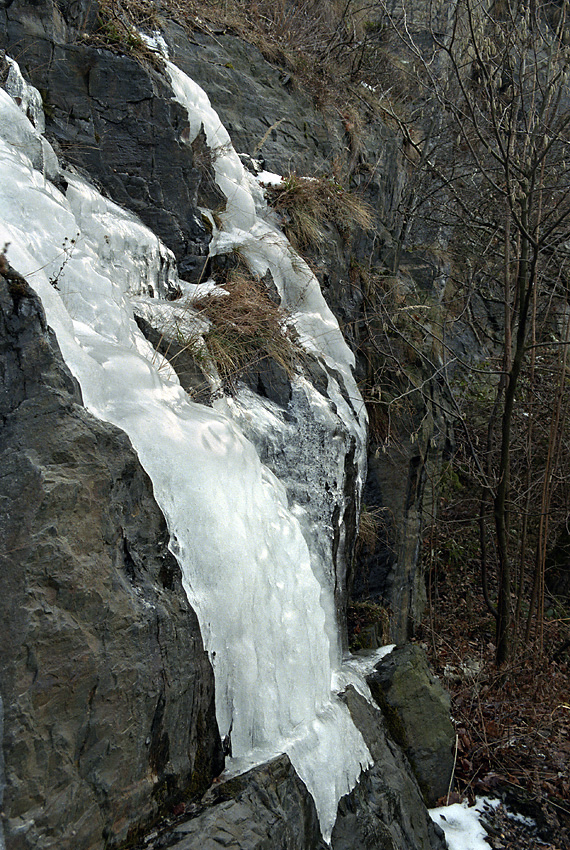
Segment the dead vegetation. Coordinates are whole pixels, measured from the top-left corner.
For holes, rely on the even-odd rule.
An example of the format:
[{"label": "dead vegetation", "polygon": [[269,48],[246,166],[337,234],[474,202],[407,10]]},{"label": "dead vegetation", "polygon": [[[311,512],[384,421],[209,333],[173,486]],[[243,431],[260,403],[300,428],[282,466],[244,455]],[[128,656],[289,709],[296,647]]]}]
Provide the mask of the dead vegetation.
[{"label": "dead vegetation", "polygon": [[292,245],[300,251],[309,248],[317,248],[325,241],[327,225],[334,225],[346,241],[355,228],[366,230],[372,229],[374,220],[373,210],[366,202],[335,179],[323,177],[305,177],[295,174],[284,177],[280,184],[269,187],[266,191],[269,204],[280,214],[282,228]]},{"label": "dead vegetation", "polygon": [[541,653],[537,640],[520,646],[514,659],[499,671],[494,664],[494,627],[482,598],[472,592],[479,580],[479,565],[475,553],[476,521],[459,511],[456,503],[444,506],[435,532],[426,543],[426,551],[436,554],[428,565],[429,615],[416,633],[428,651],[431,665],[450,692],[458,740],[455,786],[459,794],[473,800],[475,794],[506,797],[517,808],[544,823],[556,847],[570,847],[570,778],[567,765],[570,754],[570,653],[567,646],[570,612],[552,598],[544,628],[544,646]]},{"label": "dead vegetation", "polygon": [[100,0],[97,25],[93,31],[84,37],[91,42],[155,62],[139,33],[159,30],[162,18],[173,19],[189,32],[201,32],[216,38],[228,34],[235,35],[258,48],[267,60],[281,66],[287,74],[287,82],[310,93],[317,105],[337,111],[346,123],[348,134],[359,122],[358,113],[362,106],[366,109],[376,84],[385,78],[387,55],[384,42],[386,33],[377,4],[368,0],[358,3],[353,0],[331,0],[325,3],[314,0],[183,0],[164,0],[159,10],[153,0]]},{"label": "dead vegetation", "polygon": [[204,361],[205,355],[210,357],[226,387],[232,391],[241,374],[269,358],[278,364],[288,375],[292,375],[300,357],[300,350],[296,342],[294,330],[287,325],[287,317],[281,308],[271,296],[263,281],[251,274],[243,262],[239,261],[220,281],[226,293],[212,292],[192,301],[190,306],[197,315],[208,322],[208,328],[203,335],[188,339],[186,343],[197,361]]},{"label": "dead vegetation", "polygon": [[95,25],[87,32],[83,34],[82,40],[97,46],[102,46],[117,53],[123,53],[161,69],[163,59],[146,44],[140,32],[151,32],[160,28],[155,4],[147,0],[99,0]]}]

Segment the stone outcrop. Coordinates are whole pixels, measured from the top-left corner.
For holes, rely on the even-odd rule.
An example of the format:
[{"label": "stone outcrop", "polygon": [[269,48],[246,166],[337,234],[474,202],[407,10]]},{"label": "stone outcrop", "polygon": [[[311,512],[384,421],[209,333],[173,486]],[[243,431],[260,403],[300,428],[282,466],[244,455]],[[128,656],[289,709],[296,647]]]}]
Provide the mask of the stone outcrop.
[{"label": "stone outcrop", "polygon": [[5,718],[4,728],[6,840],[10,850],[99,848],[125,839],[133,826],[151,819],[167,805],[203,792],[224,765],[215,717],[213,673],[203,647],[197,620],[186,600],[177,563],[169,551],[166,524],[153,498],[152,487],[123,432],[94,418],[83,409],[78,387],[62,360],[54,337],[46,326],[42,306],[26,283],[14,276],[0,279],[0,535],[3,545],[0,579],[0,678]]},{"label": "stone outcrop", "polygon": [[[26,77],[43,93],[48,137],[65,160],[84,170],[118,203],[137,213],[175,254],[181,277],[194,282],[210,273],[206,258],[211,233],[197,207],[221,210],[225,204],[212,179],[211,156],[200,139],[189,145],[187,116],[175,101],[159,65],[95,45],[92,35],[98,20],[94,4],[44,1],[31,5],[16,0],[0,11],[0,45],[15,52]],[[330,174],[334,161],[348,174],[352,188],[361,191],[376,212],[377,220],[371,233],[356,232],[351,239],[326,222],[327,239],[310,254],[324,294],[357,357],[357,378],[365,385],[376,345],[371,317],[378,313],[377,298],[385,298],[368,287],[358,270],[391,268],[396,248],[388,232],[394,227],[407,181],[397,134],[370,113],[357,138],[347,130],[345,117],[334,113],[324,115],[283,71],[266,60],[257,49],[229,33],[194,32],[191,39],[180,25],[162,20],[173,59],[206,90],[239,152],[258,158],[271,171],[312,176]],[[413,632],[425,604],[417,538],[421,535],[424,489],[430,466],[437,465],[445,440],[438,439],[443,430],[425,393],[414,416],[415,425],[423,423],[419,439],[409,450],[388,456],[376,451],[379,442],[372,433],[370,473],[364,500],[369,508],[390,511],[390,535],[380,536],[378,549],[357,569],[354,584],[356,599],[369,593],[392,613],[392,640],[405,641]],[[356,512],[344,513],[344,493],[354,480],[350,439],[343,449],[345,469],[327,483],[337,481],[338,491],[308,513],[313,529],[325,517],[328,524],[341,530],[331,552],[335,561],[338,617],[342,625],[351,584]],[[402,256],[408,279],[429,292],[441,269],[417,255]],[[287,468],[294,471],[288,489],[303,491],[307,469],[288,457]],[[306,416],[299,414],[299,434]]]},{"label": "stone outcrop", "polygon": [[381,712],[350,686],[343,695],[354,722],[366,741],[374,761],[374,766],[365,772],[352,792],[340,801],[338,817],[332,835],[332,850],[352,850],[356,847],[372,847],[381,850],[445,850],[446,844],[441,830],[434,824],[426,811],[418,784],[407,761],[389,733],[387,724]]},{"label": "stone outcrop", "polygon": [[429,670],[425,654],[419,646],[409,644],[395,649],[380,662],[367,680],[374,698],[382,710],[393,738],[403,749],[411,764],[427,805],[434,806],[439,798],[448,792],[453,769],[455,733],[450,717],[450,698],[439,681]]},{"label": "stone outcrop", "polygon": [[178,824],[174,830],[165,832],[154,846],[167,846],[175,850],[218,850],[222,847],[231,850],[325,850],[327,846],[322,840],[316,810],[312,798],[294,770],[287,755],[281,755],[273,760],[234,778],[213,786],[205,797],[195,816]]},{"label": "stone outcrop", "polygon": [[[135,212],[175,254],[181,276],[188,280],[202,279],[210,235],[197,207],[206,201],[212,202],[213,185],[209,161],[195,145],[193,149],[188,138],[188,119],[184,109],[174,101],[166,78],[150,63],[143,64],[134,57],[119,54],[88,44],[86,38],[94,22],[96,4],[85,3],[56,5],[47,0],[29,7],[22,3],[14,3],[4,10],[0,19],[0,39],[9,51],[12,44],[25,77],[42,93],[49,137],[62,159],[85,170],[115,202]],[[217,204],[223,207],[223,196],[217,192]]]},{"label": "stone outcrop", "polygon": [[[313,802],[304,785],[298,778],[287,756],[283,755],[242,775],[212,786],[191,816],[149,843],[150,850],[167,846],[175,850],[216,850],[221,847],[239,850],[325,850]],[[406,759],[391,737],[381,712],[350,686],[343,696],[355,723],[365,739],[375,763],[373,768],[364,772],[355,788],[340,801],[338,815],[330,843],[331,850],[353,850],[357,847],[369,847],[378,850],[445,850],[446,846],[442,833],[427,814],[417,782]]]}]

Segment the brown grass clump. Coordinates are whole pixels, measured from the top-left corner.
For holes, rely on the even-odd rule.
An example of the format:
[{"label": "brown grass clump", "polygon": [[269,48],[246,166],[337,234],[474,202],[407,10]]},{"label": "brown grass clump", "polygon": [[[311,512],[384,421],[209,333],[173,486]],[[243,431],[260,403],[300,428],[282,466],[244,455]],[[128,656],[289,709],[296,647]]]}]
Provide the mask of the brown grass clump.
[{"label": "brown grass clump", "polygon": [[155,5],[149,0],[99,0],[97,8],[97,17],[95,26],[91,31],[83,34],[83,40],[91,44],[104,47],[117,53],[129,55],[134,58],[151,64],[160,70],[163,64],[161,56],[149,48],[141,36],[140,31],[150,32],[159,29],[159,19]]},{"label": "brown grass clump", "polygon": [[332,178],[312,178],[291,174],[283,179],[282,183],[268,188],[266,192],[269,203],[281,216],[283,229],[292,245],[297,249],[318,248],[325,239],[327,225],[334,225],[345,238],[356,228],[370,230],[373,226],[373,212],[369,204]]},{"label": "brown grass clump", "polygon": [[293,330],[286,326],[286,316],[278,305],[272,299],[263,282],[254,276],[242,265],[229,272],[223,286],[229,294],[208,294],[192,302],[192,307],[200,316],[209,320],[210,326],[203,338],[208,351],[221,377],[230,388],[234,387],[237,380],[244,371],[267,358],[274,359],[290,376],[294,371],[299,355]]}]

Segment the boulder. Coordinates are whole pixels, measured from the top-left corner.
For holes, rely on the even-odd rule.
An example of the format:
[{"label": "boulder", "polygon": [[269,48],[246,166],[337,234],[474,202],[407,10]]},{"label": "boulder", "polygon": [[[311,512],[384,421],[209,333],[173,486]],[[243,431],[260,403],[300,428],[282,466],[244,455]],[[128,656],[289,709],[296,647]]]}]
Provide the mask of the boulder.
[{"label": "boulder", "polygon": [[322,841],[315,805],[303,782],[299,779],[288,757],[280,756],[243,774],[213,786],[203,801],[206,808],[195,817],[181,823],[154,846],[167,846],[173,850],[218,850],[223,847],[227,850],[309,850],[326,850],[327,845]]},{"label": "boulder", "polygon": [[394,650],[379,662],[374,671],[367,679],[371,692],[384,714],[392,737],[402,747],[408,758],[428,806],[433,806],[440,797],[447,793],[453,771],[455,732],[450,717],[450,697],[436,677],[430,672],[424,651],[418,645],[408,644]]},{"label": "boulder", "polygon": [[[166,847],[176,850],[217,850],[222,847],[228,850],[324,850],[327,846],[322,839],[314,803],[304,784],[298,777],[287,755],[282,755],[241,775],[213,785],[199,805],[193,808],[193,816],[145,844],[150,850]],[[447,850],[443,833],[428,815],[418,784],[404,755],[392,739],[380,710],[349,686],[342,696],[374,759],[374,766],[363,773],[355,788],[341,799],[330,845],[330,850],[353,850],[358,847],[380,850]]]},{"label": "boulder", "polygon": [[387,724],[380,711],[349,685],[343,696],[354,722],[366,741],[374,762],[374,766],[364,773],[352,792],[341,799],[331,842],[332,850],[352,850],[356,847],[369,848],[376,850],[447,850],[443,832],[432,821],[427,811],[417,782],[403,753],[390,736]]}]

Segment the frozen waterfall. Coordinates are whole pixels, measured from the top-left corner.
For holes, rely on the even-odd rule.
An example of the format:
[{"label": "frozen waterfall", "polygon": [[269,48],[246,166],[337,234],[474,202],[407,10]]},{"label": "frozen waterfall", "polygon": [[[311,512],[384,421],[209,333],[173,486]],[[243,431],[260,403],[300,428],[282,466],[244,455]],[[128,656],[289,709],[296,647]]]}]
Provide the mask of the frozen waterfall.
[{"label": "frozen waterfall", "polygon": [[[41,120],[34,126],[5,90],[0,90],[0,213],[3,243],[9,243],[8,259],[39,293],[67,364],[78,379],[87,408],[98,417],[116,424],[128,434],[153,484],[156,498],[168,521],[172,549],[182,566],[185,588],[200,621],[203,637],[215,670],[217,715],[222,735],[233,725],[232,745],[239,769],[285,750],[315,799],[324,837],[329,840],[339,798],[352,788],[371,757],[345,706],[330,688],[341,660],[331,643],[332,589],[317,579],[298,519],[289,506],[284,487],[260,461],[254,448],[225,413],[191,402],[170,367],[139,333],[129,298],[145,296],[149,285],[159,292],[165,278],[179,286],[173,255],[134,216],[107,200],[78,176],[65,172],[65,195],[50,180],[57,172],[57,159],[41,134]],[[329,393],[362,442],[364,426],[348,407],[345,397],[360,398],[351,373],[352,357],[310,271],[292,252],[284,236],[258,214],[261,203],[205,93],[171,63],[167,66],[176,98],[186,107],[193,133],[203,124],[210,144],[222,150],[215,163],[217,181],[228,199],[222,227],[215,235],[212,249],[220,252],[239,245],[254,272],[261,275],[269,268],[304,345],[333,365],[344,382],[344,394],[331,378]],[[33,91],[18,79],[25,105],[38,103]]]}]

